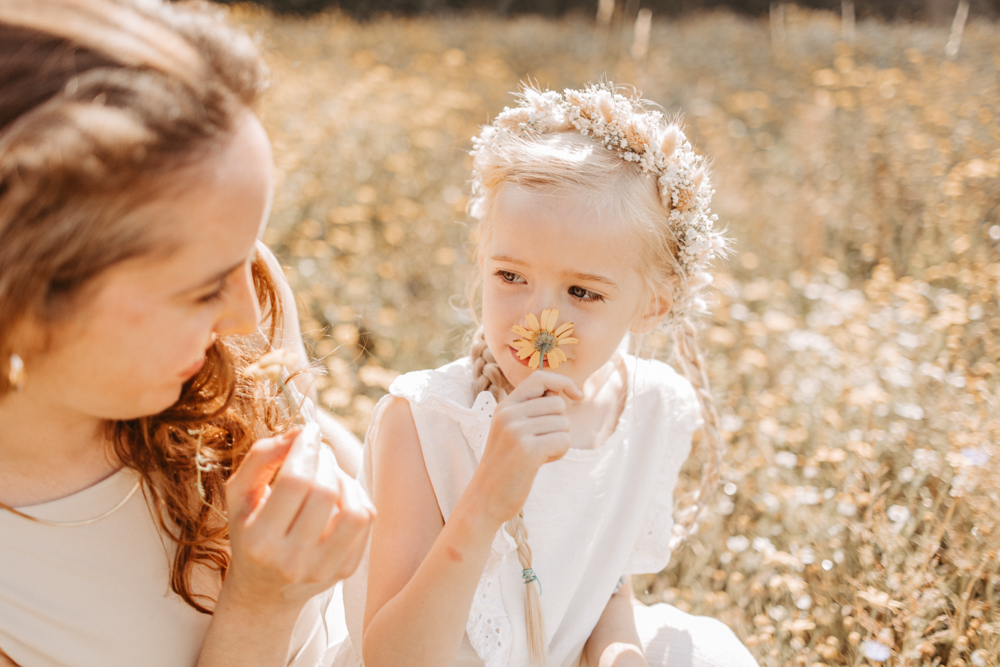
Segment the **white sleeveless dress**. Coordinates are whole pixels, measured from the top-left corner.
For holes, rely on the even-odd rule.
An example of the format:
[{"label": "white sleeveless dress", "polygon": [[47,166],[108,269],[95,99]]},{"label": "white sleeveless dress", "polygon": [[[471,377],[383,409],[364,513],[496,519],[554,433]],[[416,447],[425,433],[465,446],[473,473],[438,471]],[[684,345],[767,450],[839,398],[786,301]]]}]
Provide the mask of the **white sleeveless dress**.
[{"label": "white sleeveless dress", "polygon": [[[550,666],[575,667],[580,664],[583,648],[622,575],[660,572],[669,562],[673,496],[679,472],[690,450],[692,435],[702,422],[692,385],[664,363],[625,356],[628,390],[622,414],[612,435],[596,450],[571,449],[562,460],[541,466],[523,510],[538,579]],[[405,374],[392,383],[390,394],[408,399],[429,477],[444,519],[449,517],[481,459],[496,402],[488,391],[475,396],[471,360],[464,358],[438,369]],[[474,597],[464,639],[454,667],[518,667],[530,664],[524,618],[524,585],[513,539],[502,528],[497,534]],[[757,664],[728,628],[717,621],[690,616],[664,604],[636,608],[637,623],[651,664],[724,667],[751,667]],[[346,581],[344,593],[349,637],[331,659],[335,667],[359,667],[368,560],[366,555],[358,572]],[[372,492],[370,443],[376,438],[386,398],[375,409],[359,479]]]}]

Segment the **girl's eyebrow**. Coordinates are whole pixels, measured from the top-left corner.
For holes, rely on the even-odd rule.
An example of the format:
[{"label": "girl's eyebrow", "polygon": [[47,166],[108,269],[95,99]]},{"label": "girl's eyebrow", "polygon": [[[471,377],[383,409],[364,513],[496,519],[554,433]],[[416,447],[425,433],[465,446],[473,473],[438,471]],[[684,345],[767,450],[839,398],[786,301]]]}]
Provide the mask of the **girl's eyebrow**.
[{"label": "girl's eyebrow", "polygon": [[502,255],[494,255],[489,258],[493,261],[524,266],[528,264],[525,262],[508,256]]},{"label": "girl's eyebrow", "polygon": [[619,285],[612,280],[602,275],[576,272],[567,272],[567,275],[576,280],[588,282],[599,282],[617,290]]}]

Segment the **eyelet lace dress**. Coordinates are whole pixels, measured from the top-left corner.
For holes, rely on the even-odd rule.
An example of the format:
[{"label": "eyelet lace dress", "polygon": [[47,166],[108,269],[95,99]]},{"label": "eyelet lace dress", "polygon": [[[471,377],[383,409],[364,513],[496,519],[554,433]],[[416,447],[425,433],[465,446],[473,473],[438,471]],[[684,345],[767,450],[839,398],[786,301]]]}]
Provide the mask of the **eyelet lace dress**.
[{"label": "eyelet lace dress", "polygon": [[[666,364],[625,355],[628,389],[622,414],[612,435],[596,449],[571,449],[563,459],[541,466],[524,509],[535,571],[541,582],[541,598],[550,666],[576,667],[584,646],[622,575],[662,571],[669,561],[673,495],[680,469],[690,450],[692,434],[702,421],[691,384]],[[488,391],[475,395],[471,360],[464,358],[435,370],[414,372],[398,377],[389,392],[409,401],[427,471],[446,522],[475,471],[484,450],[496,402]],[[513,539],[502,528],[494,538],[492,549],[476,591],[456,667],[518,667],[530,664],[524,618],[524,585]],[[360,666],[361,629],[368,575],[366,555],[359,570],[345,584],[345,604],[349,636],[332,663],[338,667]],[[372,484],[371,457],[367,444],[360,479],[369,491]],[[388,397],[376,407],[367,441],[374,441]]]}]

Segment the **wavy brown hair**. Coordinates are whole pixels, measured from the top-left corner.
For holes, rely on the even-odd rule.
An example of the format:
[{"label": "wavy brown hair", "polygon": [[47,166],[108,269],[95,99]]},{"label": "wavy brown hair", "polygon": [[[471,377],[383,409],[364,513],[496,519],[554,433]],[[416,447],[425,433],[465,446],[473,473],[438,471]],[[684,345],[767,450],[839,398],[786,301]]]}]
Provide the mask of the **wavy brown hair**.
[{"label": "wavy brown hair", "polygon": [[[11,389],[7,380],[13,328],[28,318],[51,325],[70,317],[92,280],[117,262],[160,250],[157,231],[131,213],[168,176],[195,162],[232,136],[238,116],[253,107],[265,85],[265,72],[250,38],[229,26],[209,4],[166,4],[120,0],[5,0],[0,6],[0,221],[0,398]],[[284,419],[269,395],[238,371],[271,342],[230,336],[215,342],[201,371],[185,385],[177,403],[161,414],[107,425],[114,457],[142,475],[145,493],[164,531],[177,545],[171,576],[172,588],[191,606],[208,614],[207,598],[192,589],[192,572],[201,563],[225,576],[229,563],[224,484],[256,438],[276,432]],[[282,318],[276,287],[262,259],[253,265],[254,282],[272,341]]]}]

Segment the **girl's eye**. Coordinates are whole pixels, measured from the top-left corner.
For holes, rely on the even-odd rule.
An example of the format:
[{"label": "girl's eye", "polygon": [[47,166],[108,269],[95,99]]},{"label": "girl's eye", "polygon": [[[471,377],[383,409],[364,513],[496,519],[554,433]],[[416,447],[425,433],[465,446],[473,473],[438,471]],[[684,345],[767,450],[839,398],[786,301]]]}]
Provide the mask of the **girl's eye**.
[{"label": "girl's eye", "polygon": [[501,280],[507,283],[517,283],[524,282],[522,278],[518,274],[508,271],[500,270],[495,273]]},{"label": "girl's eye", "polygon": [[593,302],[604,301],[604,296],[578,286],[569,287],[568,293],[575,298],[584,301]]}]

